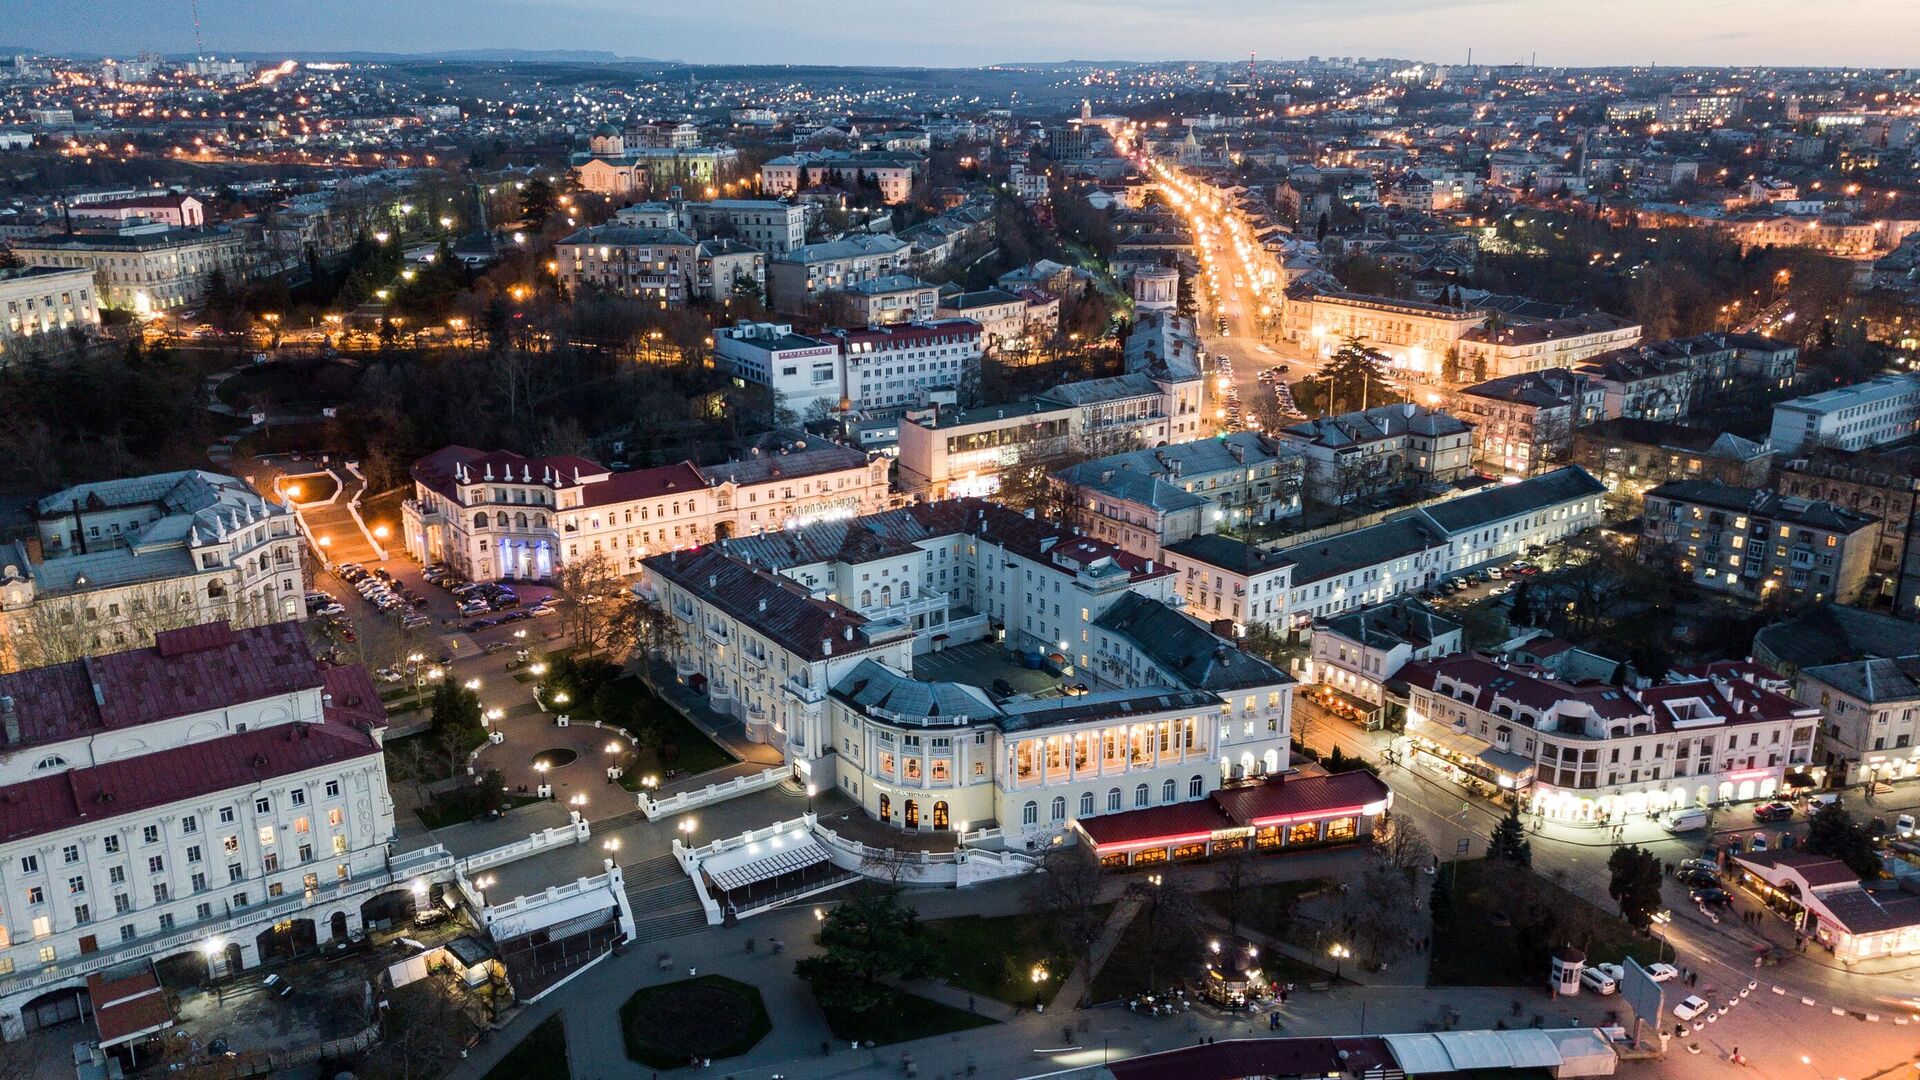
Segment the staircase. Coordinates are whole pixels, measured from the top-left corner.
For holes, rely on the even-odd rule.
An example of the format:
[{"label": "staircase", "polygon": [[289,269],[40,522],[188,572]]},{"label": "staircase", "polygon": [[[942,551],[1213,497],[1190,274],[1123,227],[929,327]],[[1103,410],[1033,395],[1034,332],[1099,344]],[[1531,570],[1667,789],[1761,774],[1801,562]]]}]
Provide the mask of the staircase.
[{"label": "staircase", "polygon": [[706,915],[691,882],[677,860],[670,855],[664,855],[622,868],[626,889],[626,896],[635,921],[634,941],[641,943],[680,936],[707,928]]}]

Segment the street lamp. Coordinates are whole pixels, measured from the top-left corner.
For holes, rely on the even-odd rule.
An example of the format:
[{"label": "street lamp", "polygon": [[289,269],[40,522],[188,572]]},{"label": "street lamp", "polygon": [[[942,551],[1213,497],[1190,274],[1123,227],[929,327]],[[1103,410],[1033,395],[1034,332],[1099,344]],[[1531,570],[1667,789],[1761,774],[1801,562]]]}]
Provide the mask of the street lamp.
[{"label": "street lamp", "polygon": [[1335,959],[1336,965],[1334,976],[1336,980],[1340,977],[1342,963],[1346,958],[1350,958],[1352,954],[1347,947],[1339,943],[1334,943],[1329,949],[1329,955]]},{"label": "street lamp", "polygon": [[1037,1012],[1042,1005],[1042,986],[1048,977],[1048,973],[1044,965],[1037,964],[1031,969],[1030,977],[1035,986],[1035,1002]]},{"label": "street lamp", "polygon": [[806,794],[808,802],[807,807],[808,813],[811,814],[814,808],[814,799],[817,793],[817,789],[816,785],[809,783],[806,788]]},{"label": "street lamp", "polygon": [[389,534],[389,527],[383,524],[379,524],[374,527],[372,531],[375,538],[381,540],[385,540]]},{"label": "street lamp", "polygon": [[696,823],[694,819],[690,818],[686,818],[676,826],[677,830],[685,834],[686,838],[686,844],[691,848],[693,838],[696,828]]}]

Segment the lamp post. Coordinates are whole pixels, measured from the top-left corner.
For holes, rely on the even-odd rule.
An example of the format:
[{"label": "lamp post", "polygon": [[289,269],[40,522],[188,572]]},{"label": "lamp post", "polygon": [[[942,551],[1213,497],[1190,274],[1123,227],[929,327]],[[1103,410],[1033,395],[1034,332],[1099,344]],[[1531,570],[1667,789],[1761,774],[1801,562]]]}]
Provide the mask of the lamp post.
[{"label": "lamp post", "polygon": [[806,786],[807,808],[807,813],[812,814],[814,810],[814,799],[817,793],[817,785],[810,783]]},{"label": "lamp post", "polygon": [[1035,986],[1035,1003],[1036,1011],[1040,1010],[1043,1004],[1042,999],[1042,987],[1048,977],[1048,973],[1044,965],[1035,964],[1030,973],[1030,977]]},{"label": "lamp post", "polygon": [[1336,980],[1340,977],[1343,960],[1352,956],[1350,949],[1342,944],[1335,942],[1329,949],[1329,955],[1335,959],[1336,965],[1333,975]]}]

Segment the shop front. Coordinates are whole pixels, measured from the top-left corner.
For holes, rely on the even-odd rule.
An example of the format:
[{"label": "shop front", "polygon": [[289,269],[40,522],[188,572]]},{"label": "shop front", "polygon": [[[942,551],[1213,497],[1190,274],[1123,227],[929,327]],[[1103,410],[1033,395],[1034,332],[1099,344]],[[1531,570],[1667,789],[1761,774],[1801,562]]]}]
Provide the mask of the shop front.
[{"label": "shop front", "polygon": [[1324,776],[1271,778],[1265,783],[1218,790],[1204,800],[1075,820],[1072,826],[1096,852],[1103,867],[1118,869],[1206,859],[1248,849],[1263,854],[1350,844],[1366,840],[1391,804],[1391,790],[1373,774],[1360,771]]},{"label": "shop front", "polygon": [[1497,799],[1507,796],[1525,799],[1533,780],[1533,763],[1523,756],[1446,727],[1427,723],[1410,730],[1408,734],[1395,740],[1396,756],[1428,775],[1446,781],[1482,798]]}]

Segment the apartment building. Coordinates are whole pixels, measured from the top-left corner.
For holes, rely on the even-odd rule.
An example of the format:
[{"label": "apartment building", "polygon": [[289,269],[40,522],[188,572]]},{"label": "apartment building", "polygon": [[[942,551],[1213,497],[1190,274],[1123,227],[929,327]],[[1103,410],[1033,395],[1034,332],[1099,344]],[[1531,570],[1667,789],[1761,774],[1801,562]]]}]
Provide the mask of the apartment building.
[{"label": "apartment building", "polygon": [[843,291],[867,281],[904,274],[910,270],[912,251],[910,243],[886,235],[855,235],[832,241],[803,245],[771,258],[767,272],[768,303],[775,311],[798,312],[828,292]]},{"label": "apartment building", "polygon": [[939,403],[952,404],[963,387],[976,385],[987,336],[981,324],[967,319],[940,319],[925,322],[903,323],[826,331],[821,338],[836,345],[842,362],[841,396],[856,409],[864,411],[888,411]]},{"label": "apartment building", "polygon": [[915,184],[926,175],[926,158],[918,153],[890,151],[847,151],[832,150],[804,152],[776,157],[760,166],[761,192],[777,197],[796,194],[810,187],[829,185],[851,190],[866,184],[873,185],[887,204],[898,204],[910,198]]},{"label": "apartment building", "polygon": [[844,366],[837,343],[794,332],[792,324],[741,322],[717,330],[714,335],[714,355],[717,362],[738,380],[769,387],[779,396],[780,403],[804,417],[819,406],[837,410],[844,396]]},{"label": "apartment building", "polygon": [[1713,480],[1736,487],[1762,488],[1770,481],[1776,456],[1770,445],[1726,433],[1646,420],[1622,419],[1603,421],[1574,431],[1572,461],[1605,481],[1614,492],[1635,494],[1670,480]]},{"label": "apartment building", "polygon": [[841,292],[848,310],[851,325],[877,326],[903,322],[923,322],[935,319],[939,301],[939,288],[911,275],[894,274],[855,283]]},{"label": "apartment building", "polygon": [[1869,380],[1775,404],[1770,439],[1777,451],[1788,454],[1821,447],[1845,450],[1857,450],[1896,441],[1920,431],[1920,372],[1888,373]]},{"label": "apartment building", "polygon": [[943,318],[969,319],[980,324],[985,332],[985,341],[988,351],[1021,350],[1027,346],[1029,300],[1008,290],[988,289],[943,297],[939,302],[938,315]]},{"label": "apartment building", "polygon": [[688,202],[681,209],[682,218],[700,235],[711,236],[718,234],[738,240],[770,254],[785,254],[806,244],[807,208],[803,205],[777,200],[721,199],[702,202]]},{"label": "apartment building", "polygon": [[1462,655],[1407,664],[1398,675],[1407,685],[1407,729],[1402,743],[1411,766],[1472,789],[1508,791],[1534,812],[1559,820],[1603,820],[1773,797],[1789,774],[1812,764],[1819,712],[1786,696],[1784,680],[1752,662],[1719,662],[1661,685],[1638,690],[1591,683],[1572,685],[1533,668]]},{"label": "apartment building", "polygon": [[57,352],[70,348],[72,332],[90,336],[97,331],[100,322],[94,271],[81,267],[61,269],[44,265],[0,269],[0,366],[40,351]]},{"label": "apartment building", "polygon": [[1388,700],[1387,684],[1409,663],[1433,660],[1461,653],[1465,646],[1463,625],[1445,617],[1415,597],[1401,597],[1385,603],[1332,616],[1314,623],[1310,654],[1303,675],[1312,685],[1308,692],[1331,707],[1372,727],[1377,726]]},{"label": "apartment building", "polygon": [[402,505],[403,540],[408,554],[420,562],[445,562],[468,579],[552,581],[562,563],[604,553],[620,571],[639,574],[643,560],[656,553],[691,548],[724,537],[786,528],[816,520],[851,516],[883,508],[889,499],[887,459],[839,446],[801,442],[770,452],[755,451],[744,459],[706,467],[687,463],[619,473],[576,455],[532,458],[509,452],[447,447],[416,462],[411,471],[416,494]]},{"label": "apartment building", "polygon": [[1772,491],[1729,486],[1709,481],[1681,480],[1663,484],[1646,492],[1641,558],[1671,560],[1699,586],[1749,599],[1853,602],[1866,586],[1879,532],[1880,518],[1824,502],[1783,496]]},{"label": "apartment building", "polygon": [[[410,911],[413,875],[445,866],[437,849],[423,859],[393,859],[394,815],[381,757],[385,712],[363,667],[329,667],[314,660],[299,623],[283,622],[240,630],[216,623],[163,631],[151,645],[0,675],[0,713],[8,759],[0,771],[0,913],[0,1029],[10,1041],[78,1014],[92,977],[137,961],[157,994],[149,963],[178,958],[218,977],[319,942],[346,942],[387,899]],[[114,1031],[119,998],[96,995],[91,1006],[103,1032]],[[147,1029],[173,1015],[162,997],[159,1014],[135,1008]]]},{"label": "apartment building", "polygon": [[1164,547],[1225,527],[1235,529],[1278,520],[1299,513],[1305,465],[1297,450],[1257,432],[1238,432],[1218,437],[1119,453],[1077,464],[1053,475],[1073,507],[1073,521],[1087,533],[1143,556],[1158,556]]},{"label": "apartment building", "polygon": [[1828,452],[1793,458],[1783,462],[1773,488],[1785,497],[1822,501],[1879,518],[1869,571],[1878,586],[1868,591],[1883,597],[1895,597],[1911,552],[1914,517],[1920,510],[1920,454],[1860,452],[1849,454]]},{"label": "apartment building", "polygon": [[1598,382],[1563,368],[1548,368],[1492,379],[1462,388],[1452,396],[1453,411],[1472,427],[1473,461],[1489,474],[1511,477],[1526,477],[1569,458],[1575,431],[1603,419],[1605,392]]},{"label": "apartment building", "polygon": [[1446,412],[1410,403],[1306,420],[1274,432],[1274,438],[1303,455],[1306,465],[1306,492],[1318,501],[1339,505],[1378,491],[1415,483],[1449,483],[1469,473],[1473,458],[1472,427]]},{"label": "apartment building", "polygon": [[196,228],[206,225],[204,203],[193,196],[178,192],[154,195],[142,195],[120,198],[104,198],[72,202],[65,207],[65,213],[73,219],[119,223],[141,220],[161,223],[176,228]]},{"label": "apartment building", "polygon": [[1161,554],[1177,575],[1178,591],[1188,612],[1212,625],[1231,624],[1233,637],[1242,637],[1251,626],[1285,629],[1288,625],[1294,559],[1217,533],[1204,533],[1167,546]]},{"label": "apartment building", "polygon": [[143,315],[195,305],[203,299],[209,278],[217,270],[233,285],[250,278],[255,264],[243,235],[220,227],[182,229],[150,224],[129,224],[111,232],[78,232],[14,239],[11,247],[28,267],[85,268],[93,274],[95,302],[101,307],[121,309]]},{"label": "apartment building", "polygon": [[79,485],[42,497],[33,506],[35,537],[0,548],[0,670],[72,660],[102,650],[116,651],[150,644],[158,632],[219,620],[246,627],[305,617],[305,541],[290,507],[263,499],[237,477],[191,470]]},{"label": "apartment building", "polygon": [[1820,760],[1827,768],[1829,781],[1846,785],[1910,779],[1920,772],[1920,654],[1912,653],[1804,667],[1795,683],[1794,696],[1800,702],[1819,711],[1823,721],[1819,741]]},{"label": "apartment building", "polygon": [[1462,334],[1457,345],[1461,369],[1494,378],[1566,368],[1595,356],[1634,345],[1642,338],[1640,325],[1598,311],[1565,318],[1531,322],[1478,326]]},{"label": "apartment building", "polygon": [[570,291],[579,292],[592,288],[640,300],[655,301],[666,307],[684,307],[690,295],[690,281],[695,277],[698,244],[690,235],[676,229],[658,229],[612,224],[583,228],[559,241],[554,248],[560,282]]},{"label": "apartment building", "polygon": [[1287,610],[1297,626],[1428,588],[1444,577],[1519,555],[1529,547],[1549,545],[1602,523],[1606,487],[1579,467],[1569,466],[1516,483],[1501,485],[1395,516],[1378,525],[1278,549],[1275,553],[1294,562]]}]

